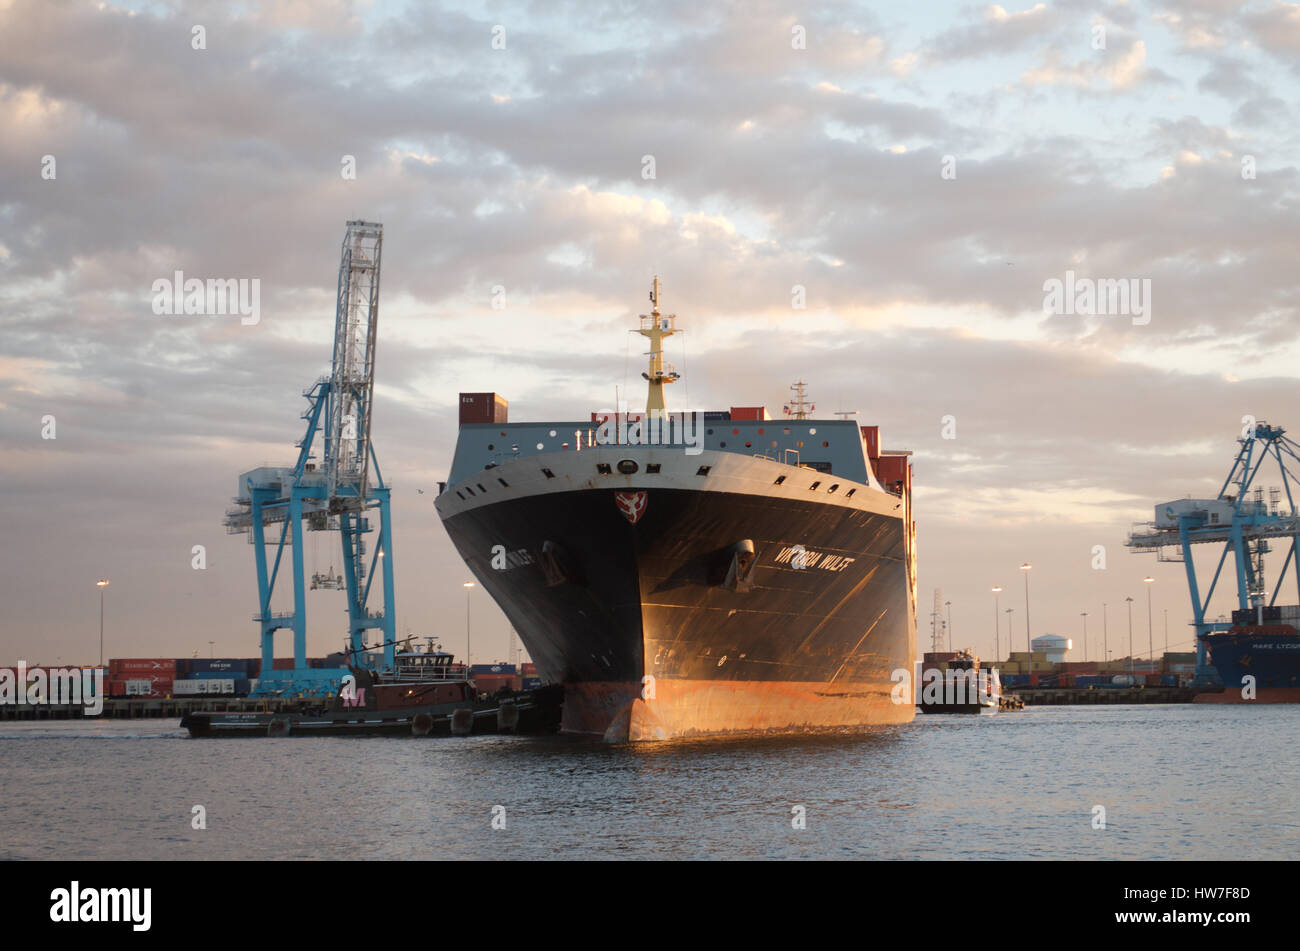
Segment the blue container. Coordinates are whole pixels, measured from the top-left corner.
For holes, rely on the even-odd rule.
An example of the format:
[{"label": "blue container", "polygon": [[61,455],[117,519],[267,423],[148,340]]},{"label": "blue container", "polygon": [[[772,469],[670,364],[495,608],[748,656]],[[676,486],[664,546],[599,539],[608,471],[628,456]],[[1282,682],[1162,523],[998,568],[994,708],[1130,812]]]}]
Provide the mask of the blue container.
[{"label": "blue container", "polygon": [[482,674],[502,674],[512,676],[516,674],[516,670],[513,665],[503,664],[479,664],[471,666],[471,673]]},{"label": "blue container", "polygon": [[708,422],[730,421],[730,411],[705,411],[704,420]]},{"label": "blue container", "polygon": [[1175,674],[1165,674],[1161,676],[1161,686],[1178,686],[1178,676]]},{"label": "blue container", "polygon": [[539,689],[542,685],[541,677],[524,677],[522,680],[522,689],[525,691]]}]

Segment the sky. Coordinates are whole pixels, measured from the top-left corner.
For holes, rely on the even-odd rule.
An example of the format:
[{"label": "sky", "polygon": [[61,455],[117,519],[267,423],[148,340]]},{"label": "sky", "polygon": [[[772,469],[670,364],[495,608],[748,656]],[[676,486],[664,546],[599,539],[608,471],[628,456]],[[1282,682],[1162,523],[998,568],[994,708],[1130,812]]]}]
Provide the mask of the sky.
[{"label": "sky", "polygon": [[[935,588],[952,617],[953,646],[994,653],[994,597],[1024,650],[1024,562],[1029,562],[1031,631],[1081,638],[1086,611],[1090,658],[1127,654],[1129,596],[1137,653],[1148,653],[1145,574],[1151,573],[1153,649],[1191,648],[1184,567],[1125,550],[1126,533],[1165,499],[1216,496],[1237,449],[1244,416],[1300,427],[1294,376],[1300,355],[1300,4],[1268,0],[1014,5],[634,2],[459,4],[287,0],[131,3],[0,0],[0,496],[7,542],[0,549],[0,663],[91,663],[98,658],[100,579],[104,577],[105,657],[257,654],[255,575],[248,540],[221,525],[242,470],[293,461],[306,388],[329,369],[340,239],[350,218],[385,225],[373,438],[384,476],[393,486],[397,630],[464,644],[466,572],[431,504],[454,450],[458,391],[499,391],[515,420],[575,419],[611,405],[616,386],[637,400],[642,347],[630,338],[654,273],[681,328],[667,354],[683,374],[669,405],[710,408],[764,404],[777,413],[801,378],[820,414],[849,409],[882,428],[885,448],[914,451],[921,645],[926,646]],[[154,313],[153,284],[179,271],[190,277],[259,281],[259,319]],[[1047,283],[1130,279],[1150,289],[1146,315],[1045,313]],[[307,605],[311,655],[337,650],[347,629],[341,592],[312,592]],[[506,657],[508,624],[483,592],[471,591],[475,663]],[[311,535],[307,571],[338,567],[337,536]],[[1224,585],[1210,614],[1231,608]]]}]

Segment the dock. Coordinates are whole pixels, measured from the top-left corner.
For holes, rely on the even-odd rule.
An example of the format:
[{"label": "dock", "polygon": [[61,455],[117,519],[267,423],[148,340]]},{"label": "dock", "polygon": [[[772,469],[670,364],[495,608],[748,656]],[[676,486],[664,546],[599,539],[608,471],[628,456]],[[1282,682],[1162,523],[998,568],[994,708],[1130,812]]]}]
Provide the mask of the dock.
[{"label": "dock", "polygon": [[1093,688],[1031,687],[1019,686],[1014,689],[1014,693],[1025,701],[1026,706],[1121,704],[1157,704],[1192,703],[1197,694],[1204,693],[1204,689],[1187,687],[1151,686],[1134,686]]},{"label": "dock", "polygon": [[0,704],[0,721],[31,721],[89,719],[119,719],[180,718],[191,712],[209,712],[286,713],[301,712],[321,705],[321,698],[268,698],[196,697],[192,698],[113,698],[103,700],[103,710],[98,716],[86,717],[85,706],[78,704]]}]

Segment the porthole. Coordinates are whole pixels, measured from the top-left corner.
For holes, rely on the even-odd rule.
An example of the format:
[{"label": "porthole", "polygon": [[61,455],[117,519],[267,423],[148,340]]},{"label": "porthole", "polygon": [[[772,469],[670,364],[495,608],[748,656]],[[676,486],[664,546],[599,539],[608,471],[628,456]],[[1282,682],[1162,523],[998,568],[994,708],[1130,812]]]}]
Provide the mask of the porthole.
[{"label": "porthole", "polygon": [[628,475],[634,474],[639,471],[639,466],[637,462],[633,460],[626,459],[618,462],[617,465],[618,470],[621,474]]}]

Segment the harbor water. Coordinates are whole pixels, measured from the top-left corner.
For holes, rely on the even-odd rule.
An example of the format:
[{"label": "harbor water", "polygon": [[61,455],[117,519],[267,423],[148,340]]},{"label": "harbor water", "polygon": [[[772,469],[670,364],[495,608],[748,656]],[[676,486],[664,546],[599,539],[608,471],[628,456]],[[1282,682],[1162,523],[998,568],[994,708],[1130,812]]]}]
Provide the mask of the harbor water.
[{"label": "harbor water", "polygon": [[730,739],[614,747],[569,737],[190,739],[174,720],[90,720],[0,724],[0,859],[561,859],[636,858],[947,859],[1291,859],[1300,847],[1300,760],[1293,754],[1300,706],[1184,705],[1035,708],[991,717],[919,717],[912,724],[872,734]]}]

